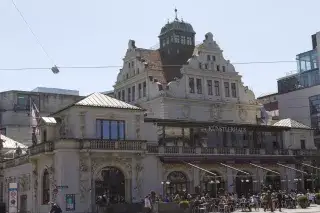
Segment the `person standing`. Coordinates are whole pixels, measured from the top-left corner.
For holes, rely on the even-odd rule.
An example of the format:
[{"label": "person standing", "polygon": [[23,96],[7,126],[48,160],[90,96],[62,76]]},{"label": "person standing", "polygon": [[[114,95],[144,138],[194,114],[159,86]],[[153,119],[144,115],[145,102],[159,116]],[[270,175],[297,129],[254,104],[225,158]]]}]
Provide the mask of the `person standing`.
[{"label": "person standing", "polygon": [[280,189],[277,195],[277,201],[279,210],[281,213],[282,209],[281,211],[283,199],[283,195]]}]

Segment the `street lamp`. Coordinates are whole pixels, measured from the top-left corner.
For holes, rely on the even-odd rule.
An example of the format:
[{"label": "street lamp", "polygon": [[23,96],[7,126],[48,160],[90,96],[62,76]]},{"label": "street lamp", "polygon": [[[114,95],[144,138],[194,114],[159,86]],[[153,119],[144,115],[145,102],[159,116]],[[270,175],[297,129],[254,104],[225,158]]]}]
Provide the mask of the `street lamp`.
[{"label": "street lamp", "polygon": [[51,70],[54,74],[58,74],[60,72],[58,67],[56,65],[52,67]]}]

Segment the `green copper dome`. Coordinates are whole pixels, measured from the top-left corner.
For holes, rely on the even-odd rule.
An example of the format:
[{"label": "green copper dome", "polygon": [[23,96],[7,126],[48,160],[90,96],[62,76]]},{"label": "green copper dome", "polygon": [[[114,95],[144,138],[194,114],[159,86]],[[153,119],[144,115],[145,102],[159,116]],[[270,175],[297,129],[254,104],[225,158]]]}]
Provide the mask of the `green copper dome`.
[{"label": "green copper dome", "polygon": [[178,31],[191,33],[195,34],[195,30],[194,32],[192,25],[183,21],[181,21],[176,18],[173,22],[170,22],[168,23],[163,27],[162,28],[159,36],[163,35],[170,31]]}]

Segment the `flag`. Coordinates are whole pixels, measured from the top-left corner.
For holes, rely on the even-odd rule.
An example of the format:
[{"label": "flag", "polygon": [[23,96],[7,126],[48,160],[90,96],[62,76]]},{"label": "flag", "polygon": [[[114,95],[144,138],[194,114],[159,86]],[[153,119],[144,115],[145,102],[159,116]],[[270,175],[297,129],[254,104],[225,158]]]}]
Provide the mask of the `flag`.
[{"label": "flag", "polygon": [[37,134],[37,135],[39,134],[39,130],[38,126],[39,128],[40,115],[39,111],[36,105],[31,99],[30,97],[30,106],[31,114],[30,112],[31,116],[31,125],[30,125],[33,131],[33,133]]}]

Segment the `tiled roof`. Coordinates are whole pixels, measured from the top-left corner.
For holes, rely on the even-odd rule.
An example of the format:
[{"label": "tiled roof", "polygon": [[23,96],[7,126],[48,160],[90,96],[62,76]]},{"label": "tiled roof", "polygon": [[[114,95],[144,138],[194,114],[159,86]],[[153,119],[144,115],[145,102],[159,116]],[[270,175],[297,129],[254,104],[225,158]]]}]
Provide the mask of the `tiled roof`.
[{"label": "tiled roof", "polygon": [[294,120],[289,118],[285,119],[283,119],[279,121],[272,125],[274,126],[287,127],[301,129],[312,129],[309,126],[305,125]]},{"label": "tiled roof", "polygon": [[111,108],[126,109],[139,110],[143,110],[142,108],[135,106],[119,100],[103,94],[99,93],[93,93],[80,101],[74,104],[76,106],[87,106],[98,107]]},{"label": "tiled roof", "polygon": [[16,141],[12,139],[1,134],[0,136],[2,141],[3,141],[3,148],[8,149],[16,149],[18,147],[23,148],[27,148],[27,146],[23,145],[23,144]]}]

